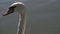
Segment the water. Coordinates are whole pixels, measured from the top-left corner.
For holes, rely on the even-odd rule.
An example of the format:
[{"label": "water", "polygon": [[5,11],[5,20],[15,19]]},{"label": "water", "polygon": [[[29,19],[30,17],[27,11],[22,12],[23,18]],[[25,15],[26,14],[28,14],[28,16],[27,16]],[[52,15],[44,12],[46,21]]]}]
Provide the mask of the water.
[{"label": "water", "polygon": [[[27,9],[26,13],[27,11],[27,23],[26,30],[26,34],[60,34],[60,1],[59,3],[60,0],[25,0],[27,1],[24,0],[20,2],[24,2],[25,5]],[[8,6],[14,2],[15,2],[15,0],[11,1],[13,0],[4,0],[6,1],[2,0],[0,2],[0,34],[16,34],[17,26],[19,17],[18,19],[18,13],[14,13],[10,15],[3,17],[2,14],[6,11],[8,11],[6,10],[10,7]],[[16,0],[16,1],[20,1],[21,0]]]}]

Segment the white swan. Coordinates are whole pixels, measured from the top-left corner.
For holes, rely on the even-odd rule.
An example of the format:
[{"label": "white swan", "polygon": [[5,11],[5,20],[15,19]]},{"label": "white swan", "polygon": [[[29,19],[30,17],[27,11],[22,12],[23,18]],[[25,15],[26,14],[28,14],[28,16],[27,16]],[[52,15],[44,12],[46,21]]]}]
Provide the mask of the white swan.
[{"label": "white swan", "polygon": [[11,4],[8,11],[4,13],[3,17],[4,16],[8,16],[6,15],[10,14],[14,12],[18,12],[20,15],[18,16],[21,16],[21,20],[19,19],[18,27],[17,34],[24,34],[25,30],[25,25],[27,24],[23,21],[25,21],[25,8],[24,3],[20,2],[16,2],[12,4]]}]

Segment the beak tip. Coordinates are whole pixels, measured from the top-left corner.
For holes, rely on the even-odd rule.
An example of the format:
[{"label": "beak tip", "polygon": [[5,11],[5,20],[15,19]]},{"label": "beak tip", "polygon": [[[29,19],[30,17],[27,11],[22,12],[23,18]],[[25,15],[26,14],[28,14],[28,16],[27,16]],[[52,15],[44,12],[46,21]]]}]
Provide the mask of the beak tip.
[{"label": "beak tip", "polygon": [[7,16],[9,14],[4,14],[1,16]]},{"label": "beak tip", "polygon": [[3,15],[1,16],[5,16],[7,15]]}]

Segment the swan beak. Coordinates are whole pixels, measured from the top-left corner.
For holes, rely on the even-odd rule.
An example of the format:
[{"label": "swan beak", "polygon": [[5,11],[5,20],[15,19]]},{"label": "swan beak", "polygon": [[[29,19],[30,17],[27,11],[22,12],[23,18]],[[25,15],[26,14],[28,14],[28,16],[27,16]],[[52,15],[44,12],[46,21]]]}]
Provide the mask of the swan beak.
[{"label": "swan beak", "polygon": [[5,12],[3,16],[6,16],[14,12],[14,9],[10,8],[12,9],[10,9],[6,12]]}]

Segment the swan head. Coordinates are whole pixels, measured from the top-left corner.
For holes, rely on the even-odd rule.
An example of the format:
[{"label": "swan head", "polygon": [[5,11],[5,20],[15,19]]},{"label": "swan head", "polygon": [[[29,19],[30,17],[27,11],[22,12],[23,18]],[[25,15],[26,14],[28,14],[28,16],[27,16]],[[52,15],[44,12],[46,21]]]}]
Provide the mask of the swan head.
[{"label": "swan head", "polygon": [[8,15],[15,12],[19,12],[22,13],[24,6],[25,5],[21,2],[16,2],[12,4],[11,4],[8,11],[4,13],[3,17],[4,16],[7,16]]}]

